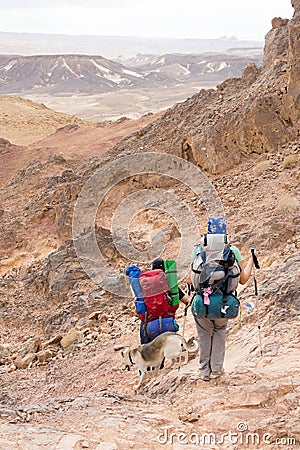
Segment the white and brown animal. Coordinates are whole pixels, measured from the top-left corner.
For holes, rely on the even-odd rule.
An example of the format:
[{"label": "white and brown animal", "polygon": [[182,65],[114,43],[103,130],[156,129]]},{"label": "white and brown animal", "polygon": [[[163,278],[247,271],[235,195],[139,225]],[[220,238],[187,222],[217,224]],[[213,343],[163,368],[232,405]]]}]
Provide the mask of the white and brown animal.
[{"label": "white and brown animal", "polygon": [[156,376],[165,359],[170,359],[171,363],[168,368],[172,367],[178,357],[183,357],[183,362],[185,365],[188,361],[188,352],[195,352],[198,348],[198,343],[194,339],[192,345],[188,344],[186,340],[181,335],[171,332],[165,332],[155,338],[154,340],[147,344],[142,344],[133,349],[128,349],[122,352],[123,360],[123,370],[129,370],[134,365],[136,365],[140,374],[140,382],[135,386],[135,390],[138,390],[142,383],[149,368],[154,368],[154,376]]}]

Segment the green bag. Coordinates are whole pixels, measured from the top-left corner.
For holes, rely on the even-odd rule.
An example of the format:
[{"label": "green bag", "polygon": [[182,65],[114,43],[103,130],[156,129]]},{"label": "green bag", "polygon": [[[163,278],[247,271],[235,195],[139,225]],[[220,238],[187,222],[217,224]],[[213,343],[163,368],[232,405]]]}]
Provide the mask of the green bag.
[{"label": "green bag", "polygon": [[175,306],[179,304],[179,298],[178,281],[177,268],[176,261],[174,260],[165,260],[164,263],[165,273],[168,285],[169,286],[170,296],[172,300],[171,305]]}]

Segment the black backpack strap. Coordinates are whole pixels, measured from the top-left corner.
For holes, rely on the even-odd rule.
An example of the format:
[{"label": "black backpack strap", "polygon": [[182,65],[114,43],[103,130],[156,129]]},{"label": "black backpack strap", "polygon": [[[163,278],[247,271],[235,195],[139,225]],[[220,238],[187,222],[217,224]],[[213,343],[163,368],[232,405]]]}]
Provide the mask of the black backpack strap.
[{"label": "black backpack strap", "polygon": [[147,319],[151,319],[152,315],[153,314],[148,314],[147,310],[145,313],[144,319],[144,323],[147,324],[150,320]]},{"label": "black backpack strap", "polygon": [[[172,303],[172,298],[171,294],[166,291],[164,293],[165,298],[171,306]],[[176,295],[178,294],[173,294]]]},{"label": "black backpack strap", "polygon": [[208,312],[209,314],[208,307],[210,305],[205,304],[204,303],[205,309],[205,317],[208,317]]}]

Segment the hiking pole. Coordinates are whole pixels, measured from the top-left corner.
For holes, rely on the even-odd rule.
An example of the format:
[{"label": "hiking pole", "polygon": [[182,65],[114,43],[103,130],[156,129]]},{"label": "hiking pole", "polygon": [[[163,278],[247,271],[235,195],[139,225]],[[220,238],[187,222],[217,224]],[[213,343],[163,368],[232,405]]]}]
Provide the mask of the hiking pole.
[{"label": "hiking pole", "polygon": [[[192,303],[188,300],[186,304],[185,303],[184,314],[184,320],[183,325],[182,336],[184,339],[185,328],[187,316],[188,309],[191,304]],[[181,367],[181,355],[182,351],[181,349],[179,361],[178,370],[179,371]],[[190,285],[188,285],[188,291],[187,295],[190,296]]]},{"label": "hiking pole", "polygon": [[254,248],[251,248],[251,253],[253,261],[253,271],[254,287],[254,291],[256,298],[257,317],[258,331],[259,337],[260,353],[262,357],[263,355],[262,345],[261,334],[261,329],[258,304],[257,298],[258,294],[257,282],[256,277],[256,269],[260,269],[260,266],[258,262],[257,256],[255,255]]},{"label": "hiking pole", "polygon": [[188,309],[190,305],[189,302],[190,301],[188,301],[185,306],[184,311],[184,320],[183,324],[182,337],[184,337],[185,329],[187,314]]}]

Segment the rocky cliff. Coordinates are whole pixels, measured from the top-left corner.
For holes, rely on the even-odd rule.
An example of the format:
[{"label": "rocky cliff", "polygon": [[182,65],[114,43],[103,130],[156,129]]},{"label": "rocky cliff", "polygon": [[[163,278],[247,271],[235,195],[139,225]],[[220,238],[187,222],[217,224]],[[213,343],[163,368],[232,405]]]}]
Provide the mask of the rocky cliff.
[{"label": "rocky cliff", "polygon": [[223,173],[241,162],[244,157],[254,153],[260,154],[275,151],[281,145],[298,137],[297,81],[299,77],[297,53],[299,45],[297,45],[297,17],[290,22],[277,18],[272,21],[272,30],[267,34],[264,51],[264,65],[259,69],[252,63],[244,70],[241,78],[228,79],[218,86],[217,90],[203,90],[185,102],[177,105],[167,111],[163,117],[119,144],[117,148],[118,152],[124,151],[129,148],[138,152],[140,147],[148,151],[167,151],[196,163],[203,169],[211,173]]}]

